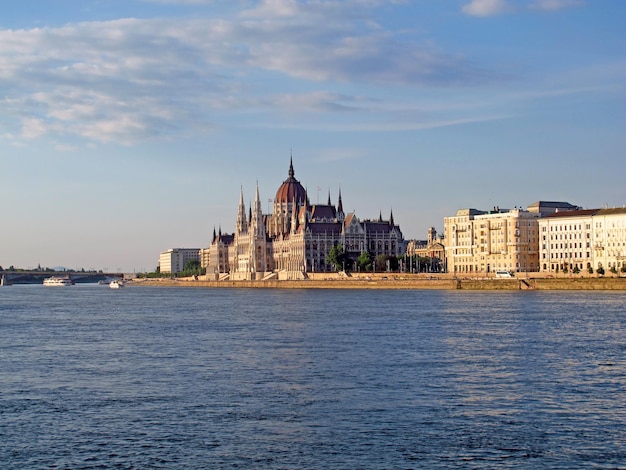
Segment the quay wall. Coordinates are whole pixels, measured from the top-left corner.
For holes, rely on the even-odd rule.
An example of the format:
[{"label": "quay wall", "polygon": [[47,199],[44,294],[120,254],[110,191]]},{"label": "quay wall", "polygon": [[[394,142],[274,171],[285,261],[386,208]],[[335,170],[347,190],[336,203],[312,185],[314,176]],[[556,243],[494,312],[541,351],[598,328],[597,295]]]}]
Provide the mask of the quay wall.
[{"label": "quay wall", "polygon": [[329,274],[322,279],[284,280],[229,281],[229,280],[219,281],[188,278],[168,279],[140,279],[132,281],[131,285],[182,287],[235,288],[309,289],[390,289],[473,290],[609,290],[626,291],[626,278],[622,277],[590,278],[569,278],[489,279],[477,279],[448,277],[444,276],[426,278],[392,277],[349,277]]}]

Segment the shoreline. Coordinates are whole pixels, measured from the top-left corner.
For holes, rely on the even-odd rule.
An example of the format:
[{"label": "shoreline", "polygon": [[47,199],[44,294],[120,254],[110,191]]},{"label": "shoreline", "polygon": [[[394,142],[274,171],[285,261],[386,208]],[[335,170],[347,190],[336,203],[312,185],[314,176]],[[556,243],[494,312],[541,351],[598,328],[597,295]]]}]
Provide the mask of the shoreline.
[{"label": "shoreline", "polygon": [[547,278],[537,277],[504,279],[482,278],[457,278],[441,275],[428,278],[411,278],[407,276],[383,276],[362,278],[340,276],[330,277],[334,275],[330,273],[323,279],[281,280],[240,280],[236,281],[226,280],[219,281],[188,278],[168,278],[136,279],[130,282],[133,286],[191,287],[249,289],[259,288],[282,289],[364,289],[397,290],[471,290],[475,291],[488,290],[591,290],[626,291],[626,277]]}]

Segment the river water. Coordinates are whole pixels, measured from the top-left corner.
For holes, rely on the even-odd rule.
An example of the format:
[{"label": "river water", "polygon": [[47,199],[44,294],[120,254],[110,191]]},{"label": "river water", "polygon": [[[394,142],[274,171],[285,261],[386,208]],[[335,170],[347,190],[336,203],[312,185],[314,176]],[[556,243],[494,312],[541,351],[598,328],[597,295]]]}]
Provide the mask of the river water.
[{"label": "river water", "polygon": [[18,285],[0,288],[0,464],[1,468],[118,469],[172,468],[337,469],[482,468],[626,468],[626,292],[512,292],[216,289],[130,287],[118,290],[89,285],[56,288]]}]

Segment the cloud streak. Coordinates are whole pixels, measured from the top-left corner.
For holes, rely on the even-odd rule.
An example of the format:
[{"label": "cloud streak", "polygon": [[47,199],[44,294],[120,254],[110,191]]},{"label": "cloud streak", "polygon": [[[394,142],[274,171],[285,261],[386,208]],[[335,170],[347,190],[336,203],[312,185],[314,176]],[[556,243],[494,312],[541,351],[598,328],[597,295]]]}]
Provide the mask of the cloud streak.
[{"label": "cloud streak", "polygon": [[[131,144],[148,140],[167,139],[183,134],[208,133],[226,124],[229,115],[263,113],[267,119],[286,112],[310,116],[301,123],[311,122],[319,112],[336,116],[363,113],[368,120],[377,112],[381,121],[396,121],[405,105],[377,103],[377,98],[390,86],[406,90],[406,98],[420,91],[474,87],[479,89],[508,80],[505,76],[474,63],[464,57],[444,51],[414,31],[393,31],[374,19],[378,7],[392,8],[403,1],[362,0],[326,1],[264,0],[255,6],[220,17],[185,19],[124,19],[69,24],[64,26],[16,30],[0,29],[0,79],[2,83],[0,134],[16,143],[51,135],[60,140],[79,138],[89,142]],[[490,15],[507,9],[506,0],[475,0],[465,6],[470,14]],[[429,117],[435,123],[483,119],[479,116],[435,114]],[[573,0],[535,0],[535,7],[553,8],[578,3]],[[370,96],[357,96],[345,91],[364,84]],[[415,122],[398,127],[415,128]],[[417,126],[428,126],[426,117]],[[191,4],[212,2],[186,1]]]},{"label": "cloud streak", "polygon": [[483,17],[488,17],[508,13],[512,13],[527,10],[554,11],[583,6],[586,2],[583,0],[531,0],[524,2],[515,2],[512,0],[472,0],[462,6],[462,11],[470,16]]},{"label": "cloud streak", "polygon": [[[128,144],[194,130],[208,131],[220,126],[220,113],[283,106],[287,103],[315,112],[350,111],[350,105],[321,88],[350,83],[359,83],[382,87],[391,85],[411,88],[479,84],[491,80],[490,74],[462,58],[442,52],[418,37],[402,38],[376,24],[368,15],[382,2],[361,0],[354,2],[297,2],[289,0],[266,0],[254,9],[243,10],[231,17],[204,19],[124,19],[20,30],[0,30],[0,75],[4,92],[0,97],[0,106],[13,124],[4,123],[3,134],[17,139],[31,139],[50,134],[81,137],[90,141]],[[277,95],[272,82],[291,79],[297,92],[281,96],[273,102],[265,98]]]}]

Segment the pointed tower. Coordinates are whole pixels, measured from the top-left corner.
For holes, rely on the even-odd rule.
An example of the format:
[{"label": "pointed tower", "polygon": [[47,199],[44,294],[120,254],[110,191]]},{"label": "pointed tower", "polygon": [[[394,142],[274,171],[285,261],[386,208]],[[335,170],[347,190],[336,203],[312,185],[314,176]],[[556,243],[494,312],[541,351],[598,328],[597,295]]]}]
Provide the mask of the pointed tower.
[{"label": "pointed tower", "polygon": [[215,243],[217,238],[216,230],[214,226],[212,240],[211,244]]},{"label": "pointed tower", "polygon": [[251,222],[252,230],[256,238],[257,237],[261,237],[265,238],[265,230],[263,221],[262,208],[259,193],[258,183],[257,182],[255,198],[251,215]]},{"label": "pointed tower", "polygon": [[271,235],[275,235],[289,233],[289,223],[292,211],[292,206],[295,201],[298,205],[302,200],[306,201],[306,192],[302,185],[295,177],[292,157],[290,157],[290,161],[288,177],[277,190],[274,200],[273,219],[274,221],[271,227]]},{"label": "pointed tower", "polygon": [[395,224],[394,223],[393,213],[393,210],[391,210],[390,215],[389,224],[392,228]]},{"label": "pointed tower", "polygon": [[257,184],[255,198],[251,214],[250,231],[251,235],[250,244],[250,265],[253,273],[264,273],[267,268],[266,251],[267,253],[267,240],[265,226],[263,219],[262,208],[259,193],[258,182]]},{"label": "pointed tower", "polygon": [[241,189],[240,194],[236,227],[236,235],[243,234],[247,232],[248,225],[247,222],[245,206],[243,196],[243,189]]},{"label": "pointed tower", "polygon": [[295,234],[297,232],[298,226],[298,212],[299,210],[298,205],[294,199],[292,206],[291,223],[290,231]]},{"label": "pointed tower", "polygon": [[328,196],[327,205],[330,206],[332,205],[331,200],[331,196],[330,191],[329,189]]},{"label": "pointed tower", "polygon": [[343,223],[345,219],[345,214],[343,208],[342,200],[341,189],[339,189],[338,203],[337,210],[337,217],[339,221]]}]

